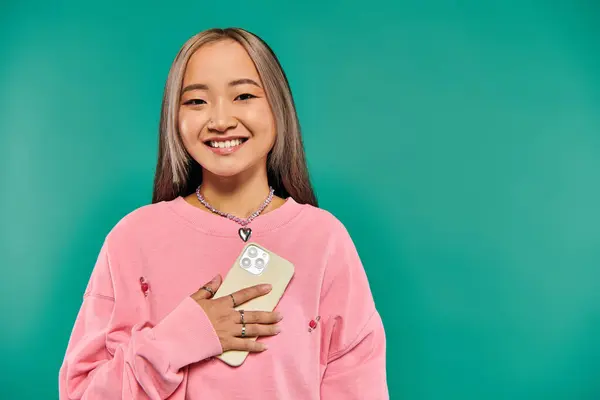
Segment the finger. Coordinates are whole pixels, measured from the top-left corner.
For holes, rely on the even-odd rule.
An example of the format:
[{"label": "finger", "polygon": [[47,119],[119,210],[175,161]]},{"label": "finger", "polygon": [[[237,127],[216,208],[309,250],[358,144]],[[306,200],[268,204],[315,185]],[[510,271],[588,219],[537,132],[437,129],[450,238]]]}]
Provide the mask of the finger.
[{"label": "finger", "polygon": [[[272,324],[278,322],[282,320],[282,315],[278,312],[247,311],[244,311],[244,322],[247,324]],[[241,313],[235,310],[232,314],[233,319],[240,324],[242,323]]]},{"label": "finger", "polygon": [[[235,300],[235,305],[240,305],[254,298],[261,296],[270,292],[272,287],[268,284],[262,284],[242,289],[238,291],[233,293],[232,295]],[[232,302],[231,296],[225,296],[224,301]]]},{"label": "finger", "polygon": [[221,284],[221,276],[217,275],[209,282],[201,287],[198,291],[198,295],[197,297],[205,299],[209,299],[209,298],[213,297],[213,293],[217,291]]},{"label": "finger", "polygon": [[243,339],[237,338],[232,338],[230,348],[232,350],[236,350],[254,352],[261,352],[267,350],[268,346],[266,344],[252,340]]},{"label": "finger", "polygon": [[[277,335],[281,330],[278,325],[273,325],[251,324],[245,324],[245,333],[244,337],[249,337],[272,336]],[[242,337],[242,327],[244,326],[238,323],[234,329],[234,336],[238,337]]]}]

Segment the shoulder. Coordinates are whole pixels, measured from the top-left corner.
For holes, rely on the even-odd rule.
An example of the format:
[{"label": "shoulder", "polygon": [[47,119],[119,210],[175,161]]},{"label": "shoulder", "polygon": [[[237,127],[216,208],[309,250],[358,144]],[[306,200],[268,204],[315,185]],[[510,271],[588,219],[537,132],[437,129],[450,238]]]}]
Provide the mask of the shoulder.
[{"label": "shoulder", "polygon": [[361,286],[367,282],[366,273],[354,241],[344,223],[331,211],[325,209],[304,205],[303,219],[309,220],[312,226],[311,231],[316,238],[316,242],[320,244],[325,255],[323,282],[323,293],[329,292],[329,288],[336,282],[338,290],[335,292],[341,296],[357,284]]},{"label": "shoulder", "polygon": [[144,205],[137,208],[124,215],[114,226],[107,235],[107,242],[120,242],[125,239],[130,240],[147,236],[153,232],[159,232],[165,228],[168,221],[171,217],[169,202],[164,201],[157,203]]},{"label": "shoulder", "polygon": [[308,224],[313,227],[313,232],[330,242],[347,244],[352,242],[349,232],[344,224],[333,212],[326,209],[304,204],[301,216],[302,223]]},{"label": "shoulder", "polygon": [[105,237],[87,287],[84,293],[100,295],[105,298],[114,299],[115,295],[114,287],[118,278],[122,273],[123,269],[119,267],[121,260],[127,260],[130,255],[136,252],[148,231],[156,222],[164,212],[165,203],[145,205],[131,211],[124,216],[113,226]]}]

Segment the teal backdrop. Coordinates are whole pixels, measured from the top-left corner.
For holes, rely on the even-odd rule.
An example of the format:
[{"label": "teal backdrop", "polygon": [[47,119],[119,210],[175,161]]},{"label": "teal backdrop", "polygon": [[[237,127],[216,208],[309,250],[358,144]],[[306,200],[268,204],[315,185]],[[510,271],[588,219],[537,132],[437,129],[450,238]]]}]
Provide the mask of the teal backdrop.
[{"label": "teal backdrop", "polygon": [[87,280],[105,235],[123,215],[149,202],[157,148],[157,129],[162,90],[171,61],[182,43],[196,32],[211,27],[241,26],[260,35],[275,49],[289,77],[303,129],[310,170],[322,206],[335,214],[350,230],[365,266],[388,337],[388,380],[392,399],[600,399],[600,5],[593,1],[460,1],[279,2],[9,1],[0,4],[0,222],[1,397],[9,399],[57,399],[57,374]]}]

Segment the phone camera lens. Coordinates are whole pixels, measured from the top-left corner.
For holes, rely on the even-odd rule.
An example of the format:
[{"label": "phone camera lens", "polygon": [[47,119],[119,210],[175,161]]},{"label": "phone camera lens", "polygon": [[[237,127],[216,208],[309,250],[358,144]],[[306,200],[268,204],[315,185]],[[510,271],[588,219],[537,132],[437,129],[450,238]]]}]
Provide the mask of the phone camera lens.
[{"label": "phone camera lens", "polygon": [[250,247],[248,250],[248,255],[253,258],[257,256],[258,252],[256,248],[254,247]]},{"label": "phone camera lens", "polygon": [[250,267],[251,263],[251,260],[248,258],[246,257],[242,259],[241,263],[243,267]]},{"label": "phone camera lens", "polygon": [[265,262],[264,264],[264,260],[259,258],[259,259],[256,260],[256,267],[260,269],[264,268]]}]

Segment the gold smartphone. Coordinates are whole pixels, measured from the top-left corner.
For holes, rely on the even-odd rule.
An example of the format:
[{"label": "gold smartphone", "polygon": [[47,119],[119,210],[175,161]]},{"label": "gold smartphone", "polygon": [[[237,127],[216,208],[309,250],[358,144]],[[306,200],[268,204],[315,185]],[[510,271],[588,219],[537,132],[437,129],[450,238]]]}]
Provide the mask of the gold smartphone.
[{"label": "gold smartphone", "polygon": [[[264,295],[237,306],[235,310],[256,311],[273,311],[278,303],[294,274],[294,264],[261,246],[255,243],[248,243],[244,248],[225,277],[221,285],[215,294],[214,298],[226,296],[244,288],[260,284],[272,284],[272,291]],[[232,366],[240,366],[248,355],[247,351],[230,350],[216,357]],[[248,338],[245,340],[255,340],[258,338]]]}]

